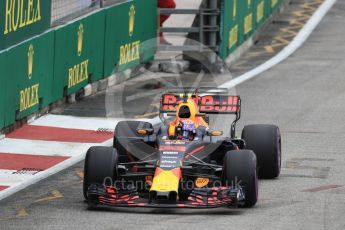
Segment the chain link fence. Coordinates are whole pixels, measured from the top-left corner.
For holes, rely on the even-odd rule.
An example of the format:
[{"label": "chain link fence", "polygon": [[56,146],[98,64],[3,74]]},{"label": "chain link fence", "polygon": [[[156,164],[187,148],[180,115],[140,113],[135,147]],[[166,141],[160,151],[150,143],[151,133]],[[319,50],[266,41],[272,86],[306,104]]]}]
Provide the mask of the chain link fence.
[{"label": "chain link fence", "polygon": [[51,24],[53,27],[56,26],[63,24],[76,18],[98,9],[102,7],[106,7],[120,2],[124,2],[127,0],[52,0],[52,9]]}]

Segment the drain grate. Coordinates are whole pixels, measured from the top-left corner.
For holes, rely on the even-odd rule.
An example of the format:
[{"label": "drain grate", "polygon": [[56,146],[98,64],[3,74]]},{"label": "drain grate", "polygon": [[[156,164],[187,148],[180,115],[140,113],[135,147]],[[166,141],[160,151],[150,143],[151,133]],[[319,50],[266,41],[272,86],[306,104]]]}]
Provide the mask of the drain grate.
[{"label": "drain grate", "polygon": [[110,134],[114,133],[114,130],[113,129],[105,128],[100,128],[98,129],[97,129],[96,133],[101,134]]},{"label": "drain grate", "polygon": [[43,169],[31,168],[22,168],[24,169],[17,170],[17,171],[12,173],[12,174],[23,175],[34,175],[42,171],[44,171]]}]

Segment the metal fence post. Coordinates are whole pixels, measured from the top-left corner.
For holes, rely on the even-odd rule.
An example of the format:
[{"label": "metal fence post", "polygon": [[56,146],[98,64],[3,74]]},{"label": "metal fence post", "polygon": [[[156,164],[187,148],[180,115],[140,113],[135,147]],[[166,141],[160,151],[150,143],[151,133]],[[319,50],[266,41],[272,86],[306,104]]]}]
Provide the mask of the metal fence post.
[{"label": "metal fence post", "polygon": [[[212,47],[216,47],[217,45],[217,35],[216,31],[213,31],[209,32],[209,46]],[[210,26],[213,27],[217,27],[217,15],[213,14],[211,14],[210,17]],[[212,12],[212,10],[216,11],[218,8],[217,4],[217,0],[209,0],[209,7]],[[211,63],[215,63],[217,58],[215,53],[210,53],[209,58]]]}]

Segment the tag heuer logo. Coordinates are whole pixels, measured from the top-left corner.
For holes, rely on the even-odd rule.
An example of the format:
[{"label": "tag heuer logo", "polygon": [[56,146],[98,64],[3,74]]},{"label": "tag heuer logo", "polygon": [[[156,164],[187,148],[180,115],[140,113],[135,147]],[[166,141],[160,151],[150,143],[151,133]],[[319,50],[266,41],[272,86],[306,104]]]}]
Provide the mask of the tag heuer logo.
[{"label": "tag heuer logo", "polygon": [[30,79],[32,78],[33,68],[33,62],[34,52],[34,48],[32,44],[30,44],[28,51],[28,78]]},{"label": "tag heuer logo", "polygon": [[135,16],[135,7],[133,4],[130,8],[129,15],[129,34],[130,38],[132,36],[134,32]]},{"label": "tag heuer logo", "polygon": [[78,56],[81,56],[82,51],[83,47],[83,37],[84,29],[83,24],[80,24],[79,27],[77,34],[78,34],[78,41],[77,50]]}]

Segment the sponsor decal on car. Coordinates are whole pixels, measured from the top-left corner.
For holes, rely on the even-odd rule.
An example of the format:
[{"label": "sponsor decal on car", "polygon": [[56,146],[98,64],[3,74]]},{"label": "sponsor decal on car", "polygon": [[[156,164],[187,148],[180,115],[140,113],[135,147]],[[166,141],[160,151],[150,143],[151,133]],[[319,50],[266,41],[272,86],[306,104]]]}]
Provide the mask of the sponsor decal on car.
[{"label": "sponsor decal on car", "polygon": [[209,179],[207,178],[197,178],[195,181],[195,183],[196,187],[201,188],[207,186],[209,182]]}]

